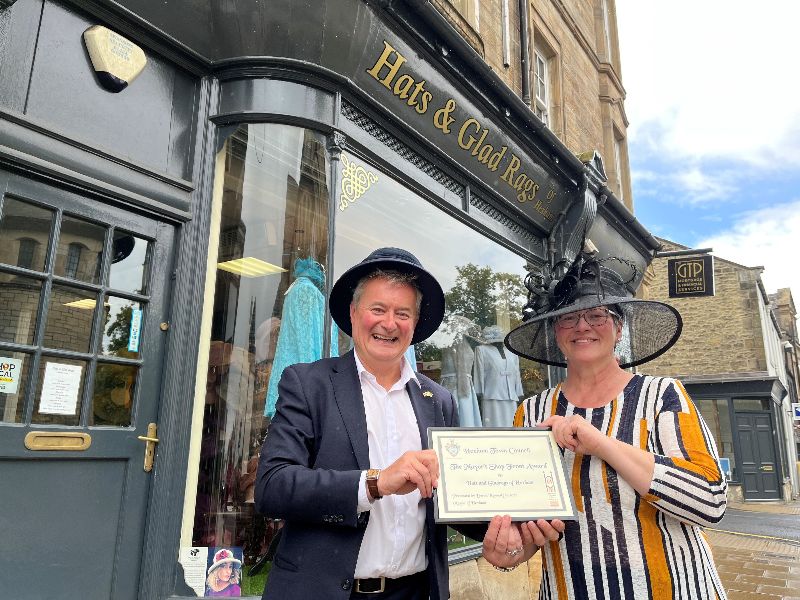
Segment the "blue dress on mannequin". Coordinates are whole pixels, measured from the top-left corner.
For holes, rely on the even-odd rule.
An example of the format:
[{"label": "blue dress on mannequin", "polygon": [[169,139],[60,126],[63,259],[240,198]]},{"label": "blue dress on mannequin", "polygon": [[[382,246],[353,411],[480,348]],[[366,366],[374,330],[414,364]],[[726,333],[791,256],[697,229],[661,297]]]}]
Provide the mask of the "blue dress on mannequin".
[{"label": "blue dress on mannequin", "polygon": [[[321,265],[314,258],[296,259],[293,274],[295,279],[285,294],[280,330],[266,397],[265,415],[272,418],[275,413],[278,396],[278,386],[283,370],[292,364],[313,362],[322,358],[325,305],[324,289],[325,275]],[[334,324],[331,331],[331,356],[338,356],[338,330]]]}]

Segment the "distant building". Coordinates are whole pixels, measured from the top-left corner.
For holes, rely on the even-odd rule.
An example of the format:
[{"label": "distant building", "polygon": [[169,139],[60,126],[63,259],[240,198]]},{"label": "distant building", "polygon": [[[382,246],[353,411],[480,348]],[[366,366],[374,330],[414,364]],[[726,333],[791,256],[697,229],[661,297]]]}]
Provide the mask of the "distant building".
[{"label": "distant building", "polygon": [[[747,500],[786,500],[798,494],[797,458],[790,411],[796,395],[796,367],[790,368],[778,314],[761,278],[763,267],[748,267],[714,256],[715,296],[669,298],[668,258],[655,258],[645,292],[647,297],[669,303],[679,310],[684,320],[682,337],[666,354],[638,368],[642,372],[679,377],[709,425],[722,457],[729,459],[731,468],[731,495]],[[793,305],[788,289],[777,295],[784,307],[787,336]],[[687,247],[662,239],[663,251],[683,250]]]}]

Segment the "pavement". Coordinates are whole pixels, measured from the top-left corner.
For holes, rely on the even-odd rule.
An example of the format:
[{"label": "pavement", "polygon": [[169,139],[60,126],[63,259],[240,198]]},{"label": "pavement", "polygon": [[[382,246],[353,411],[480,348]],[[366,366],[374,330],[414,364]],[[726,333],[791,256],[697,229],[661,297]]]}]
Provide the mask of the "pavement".
[{"label": "pavement", "polygon": [[[727,531],[723,529],[705,528],[712,548],[714,558],[729,600],[800,600],[800,541],[794,538]],[[757,513],[800,517],[800,500],[788,503],[728,503],[728,509]]]}]

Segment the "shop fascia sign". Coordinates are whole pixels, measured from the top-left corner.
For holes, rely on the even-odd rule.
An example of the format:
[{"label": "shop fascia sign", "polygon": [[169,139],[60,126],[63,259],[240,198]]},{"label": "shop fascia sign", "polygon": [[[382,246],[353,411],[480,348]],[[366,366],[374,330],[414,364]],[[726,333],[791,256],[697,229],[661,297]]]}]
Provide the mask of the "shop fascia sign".
[{"label": "shop fascia sign", "polygon": [[[557,216],[569,200],[569,194],[556,178],[535,162],[515,144],[500,134],[500,128],[448,84],[447,80],[397,41],[391,43],[384,38],[358,79],[375,92],[388,108],[402,120],[414,127],[433,143],[494,189],[545,230],[552,230]],[[428,75],[419,75],[424,70]]]}]

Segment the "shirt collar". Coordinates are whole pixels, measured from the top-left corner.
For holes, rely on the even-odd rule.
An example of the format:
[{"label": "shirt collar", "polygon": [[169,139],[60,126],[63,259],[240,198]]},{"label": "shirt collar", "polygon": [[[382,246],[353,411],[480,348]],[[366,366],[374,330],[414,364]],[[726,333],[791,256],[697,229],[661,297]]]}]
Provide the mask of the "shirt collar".
[{"label": "shirt collar", "polygon": [[[415,372],[412,368],[404,355],[402,358],[400,377],[396,383],[392,386],[391,390],[403,388],[412,379],[420,388],[421,386]],[[357,352],[354,347],[354,354],[359,380],[363,382],[365,377],[372,381],[376,381],[375,376],[366,369],[360,359]]]}]

